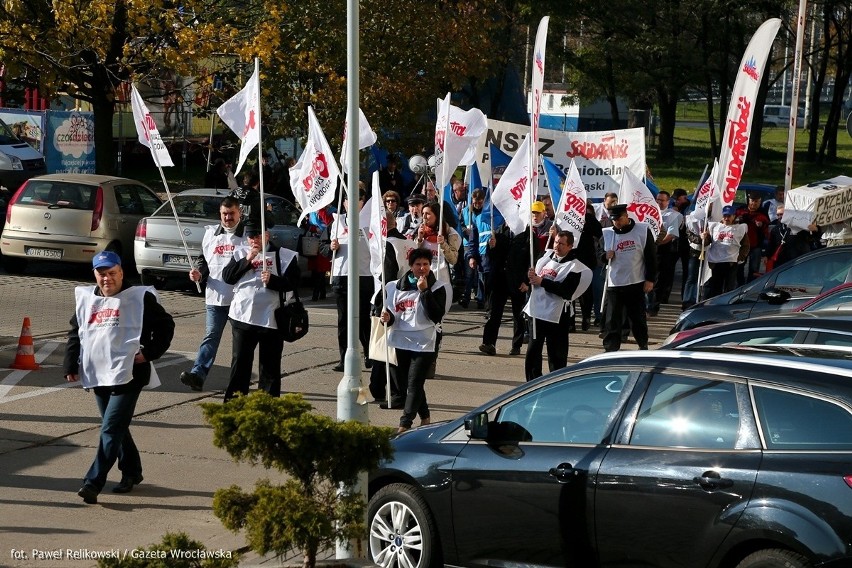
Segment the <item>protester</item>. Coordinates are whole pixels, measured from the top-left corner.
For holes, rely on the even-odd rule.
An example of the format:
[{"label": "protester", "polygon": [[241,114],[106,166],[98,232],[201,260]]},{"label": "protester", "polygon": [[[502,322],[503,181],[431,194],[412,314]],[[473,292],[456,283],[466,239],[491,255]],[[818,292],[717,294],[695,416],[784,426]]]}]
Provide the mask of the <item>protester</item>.
[{"label": "protester", "polygon": [[629,321],[633,335],[640,349],[648,349],[648,330],[645,309],[645,294],[652,290],[657,274],[656,244],[653,233],[647,223],[634,221],[628,217],[626,204],[616,204],[608,209],[612,227],[603,230],[605,260],[609,265],[607,281],[606,300],[608,304],[605,316],[603,346],[606,351],[616,351],[620,349],[625,316]]},{"label": "protester", "polygon": [[295,251],[275,246],[269,239],[269,232],[265,234],[266,250],[262,252],[262,235],[259,224],[246,223],[244,233],[248,242],[236,248],[232,258],[223,270],[223,281],[234,286],[234,293],[229,312],[232,330],[233,351],[229,384],[223,397],[226,403],[238,393],[248,394],[254,359],[254,351],[258,347],[259,377],[259,389],[277,398],[281,393],[281,362],[283,343],[274,315],[274,310],[280,306],[282,293],[297,290],[300,279],[300,271]]},{"label": "protester", "polygon": [[224,158],[217,158],[213,163],[210,169],[206,172],[204,180],[204,187],[218,189],[228,189],[226,190],[236,189],[237,185],[234,175],[231,170],[231,165],[225,162]]},{"label": "protester", "polygon": [[[452,280],[449,267],[454,264],[457,260],[461,244],[461,238],[445,219],[440,231],[438,227],[441,204],[436,203],[426,203],[423,207],[423,220],[418,229],[416,242],[419,248],[426,248],[432,252],[434,261],[438,261],[438,249],[440,248],[441,263],[437,264],[436,275],[437,279],[448,284],[452,289]],[[451,293],[448,300],[452,301]]]},{"label": "protester", "polygon": [[258,173],[253,171],[249,173],[244,174],[242,186],[231,191],[229,196],[234,198],[239,202],[242,219],[246,222],[250,221],[258,225],[260,224],[261,212],[265,210],[260,201],[260,194],[259,190],[260,178]]},{"label": "protester", "polygon": [[414,193],[407,199],[408,213],[403,217],[399,227],[400,232],[408,239],[415,239],[418,233],[418,229],[422,221],[422,211],[423,207],[426,202],[426,198],[422,194]]},{"label": "protester", "polygon": [[400,392],[406,392],[405,403],[398,430],[402,432],[411,429],[415,415],[420,417],[420,425],[430,424],[430,413],[424,388],[426,379],[434,375],[434,369],[441,340],[440,323],[446,311],[448,289],[447,284],[437,279],[431,269],[432,256],[430,251],[423,249],[413,249],[409,257],[410,270],[400,279],[387,285],[387,295],[380,321],[388,326],[388,345],[396,349],[398,364],[397,375]]},{"label": "protester", "polygon": [[807,229],[793,233],[790,227],[783,222],[784,207],[783,203],[776,208],[776,222],[771,226],[769,241],[766,250],[766,267],[767,271],[779,266],[811,251],[816,226],[812,224]]},{"label": "protester", "polygon": [[223,279],[223,270],[232,258],[236,248],[245,244],[244,229],[238,202],[232,197],[225,197],[220,204],[220,224],[206,226],[201,246],[201,255],[198,261],[198,266],[189,271],[189,278],[194,282],[202,282],[206,284],[205,296],[206,314],[205,336],[202,340],[192,369],[180,373],[180,381],[194,391],[201,391],[215,360],[233,297],[233,286],[225,283]]},{"label": "protester", "polygon": [[737,275],[737,283],[741,285],[746,282],[751,282],[760,275],[761,257],[765,255],[764,250],[769,234],[769,218],[761,210],[761,194],[754,192],[748,194],[747,206],[736,210],[736,223],[744,223],[748,228],[749,254],[743,266],[745,274],[740,270]]},{"label": "protester", "polygon": [[[599,261],[593,271],[592,289],[595,300],[594,310],[595,312],[595,321],[592,323],[597,326],[602,326],[604,321],[602,301],[606,277],[606,264]],[[618,195],[613,192],[606,192],[603,202],[594,204],[594,210],[595,216],[600,224],[602,230],[613,226],[608,213],[608,209],[618,203]],[[602,236],[598,240],[596,250],[597,258],[602,259],[604,255]]]},{"label": "protester", "polygon": [[785,187],[782,185],[778,185],[775,189],[773,197],[762,202],[761,209],[764,214],[768,217],[770,224],[776,224],[779,219],[778,211],[779,207],[783,210],[785,198]]},{"label": "protester", "polygon": [[552,223],[555,219],[555,212],[551,196],[549,195],[542,195],[539,199],[545,206],[545,215]]},{"label": "protester", "polygon": [[399,160],[397,156],[393,154],[389,154],[387,158],[387,165],[379,170],[379,181],[381,193],[384,194],[389,191],[395,191],[398,195],[402,195],[405,189],[402,175],[398,168],[399,166]]},{"label": "protester", "polygon": [[391,190],[384,193],[382,196],[385,208],[392,213],[394,217],[401,218],[405,216],[406,214],[405,210],[401,207],[401,199],[400,194],[395,191]]},{"label": "protester", "polygon": [[685,287],[688,274],[692,248],[687,245],[688,238],[686,232],[686,218],[688,214],[688,210],[691,203],[687,191],[683,188],[675,188],[671,195],[672,206],[683,218],[681,241],[678,247],[678,256],[681,268],[681,294],[682,302],[685,295]]},{"label": "protester", "polygon": [[663,230],[657,242],[657,253],[658,275],[654,288],[647,296],[647,315],[653,317],[657,315],[661,304],[668,304],[674,280],[674,275],[679,256],[678,251],[683,218],[677,210],[669,207],[670,197],[667,191],[659,191],[656,197],[656,201],[660,209]]},{"label": "protester", "polygon": [[704,246],[702,244],[702,228],[705,221],[696,216],[695,212],[687,214],[684,225],[685,238],[688,245],[680,247],[688,249],[688,264],[683,276],[685,280],[682,293],[681,309],[685,311],[697,302],[701,285],[698,281],[699,270],[703,257]]},{"label": "protester", "polygon": [[[588,267],[579,262],[572,252],[574,237],[570,231],[559,231],[554,238],[554,248],[543,255],[533,267],[529,267],[527,276],[532,288],[530,298],[523,311],[530,317],[534,318],[535,334],[531,333],[525,360],[525,380],[530,381],[542,375],[542,356],[544,344],[547,344],[548,367],[551,372],[566,367],[569,347],[569,323],[573,316],[572,299],[585,291],[591,281],[591,273]],[[581,277],[585,271],[585,278]]]},{"label": "protester", "polygon": [[550,237],[550,230],[554,222],[546,217],[546,209],[545,204],[541,201],[534,201],[531,206],[532,226],[533,235],[537,241],[537,250],[544,251],[547,246],[547,242]]},{"label": "protester", "polygon": [[475,297],[478,309],[483,309],[489,292],[486,288],[486,284],[489,280],[490,264],[486,253],[491,234],[491,215],[483,210],[485,195],[484,189],[478,188],[473,191],[471,205],[462,210],[462,225],[464,253],[465,284],[463,293],[459,303],[463,308],[467,308],[470,302],[471,292],[475,292]]},{"label": "protester", "polygon": [[[327,274],[331,269],[331,260],[319,252],[319,247],[316,254],[306,255],[308,260],[307,267],[311,274],[310,280],[312,291],[312,301],[326,300],[327,290]],[[305,236],[321,240],[323,235],[333,221],[334,209],[332,205],[328,205],[318,211],[311,212],[308,216]]]},{"label": "protester", "polygon": [[122,479],[112,490],[116,493],[128,493],[143,480],[141,458],[129,428],[141,390],[150,383],[159,384],[151,362],[161,357],[170,346],[174,333],[174,321],[159,303],[153,289],[125,283],[120,256],[114,252],[105,251],[95,254],[92,263],[96,286],[78,286],[75,290],[76,309],[71,319],[64,361],[64,376],[67,382],[81,381],[82,387],[93,390],[102,420],[99,443],[96,456],[84,478],[84,484],[77,492],[86,504],[95,504],[109,473],[117,460]]},{"label": "protester", "polygon": [[[574,248],[576,259],[591,270],[593,277],[598,264],[598,252],[602,235],[602,227],[596,216],[589,199],[586,211],[583,228],[578,242]],[[594,287],[590,284],[579,298],[580,302],[582,319],[581,328],[584,332],[590,329],[592,322],[592,314],[596,313],[601,300],[595,297]]]},{"label": "protester", "polygon": [[722,222],[712,222],[708,223],[702,235],[705,246],[709,245],[707,252],[708,265],[711,271],[711,275],[706,285],[707,298],[711,298],[717,295],[734,289],[737,285],[737,264],[743,264],[749,257],[750,243],[748,226],[744,224],[734,223],[738,212],[733,206],[725,206],[722,211]]}]

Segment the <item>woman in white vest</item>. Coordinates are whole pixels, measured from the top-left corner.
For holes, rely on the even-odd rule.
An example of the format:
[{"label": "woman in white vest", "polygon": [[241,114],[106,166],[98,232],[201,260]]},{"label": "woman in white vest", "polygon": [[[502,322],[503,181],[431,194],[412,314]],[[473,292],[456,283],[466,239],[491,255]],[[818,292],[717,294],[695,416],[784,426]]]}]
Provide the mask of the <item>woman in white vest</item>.
[{"label": "woman in white vest", "polygon": [[69,382],[81,381],[83,387],[94,392],[102,420],[100,439],[96,456],[78,493],[85,503],[94,504],[105,484],[108,473],[117,460],[122,479],[112,490],[116,493],[127,493],[143,480],[141,458],[129,430],[130,424],[140,392],[147,385],[158,386],[159,382],[150,362],[162,356],[169,347],[174,334],[174,321],[159,303],[153,288],[124,284],[120,255],[108,250],[94,255],[93,266],[97,286],[80,286],[75,289],[76,311],[71,320],[72,328],[68,335],[64,364],[65,379]]},{"label": "woman in white vest", "polygon": [[750,247],[748,236],[748,226],[744,224],[735,224],[736,210],[734,206],[725,206],[722,211],[722,222],[709,222],[703,234],[705,245],[709,243],[709,248],[706,253],[711,275],[706,285],[706,297],[711,298],[717,295],[731,290],[737,287],[736,273],[738,264],[744,263],[748,256]]},{"label": "woman in white vest", "polygon": [[[423,206],[423,220],[418,230],[418,235],[415,240],[418,247],[429,250],[432,254],[433,263],[432,268],[438,281],[445,282],[452,291],[452,280],[449,267],[455,265],[458,259],[458,254],[461,247],[461,238],[458,232],[445,221],[440,229],[438,227],[440,218],[441,204],[434,202],[429,202]],[[445,311],[449,311],[452,302],[452,293],[447,296],[447,303]]]},{"label": "woman in white vest", "polygon": [[385,305],[380,317],[382,323],[389,326],[387,344],[396,349],[398,365],[397,376],[399,391],[405,393],[405,402],[398,432],[411,429],[415,415],[421,417],[420,425],[430,424],[430,415],[424,388],[425,380],[434,374],[434,367],[440,342],[440,323],[446,311],[446,299],[449,292],[447,283],[437,280],[431,269],[432,253],[425,249],[413,249],[409,257],[410,270],[399,280],[388,284]]},{"label": "woman in white vest", "polygon": [[259,388],[272,396],[281,396],[281,358],[283,350],[283,340],[278,331],[273,311],[280,306],[281,293],[296,290],[300,279],[300,270],[296,259],[297,253],[289,249],[276,247],[269,239],[269,232],[266,233],[267,250],[261,254],[262,241],[259,227],[250,222],[244,227],[247,244],[237,248],[231,260],[223,269],[223,280],[227,283],[234,285],[234,294],[229,313],[232,328],[233,352],[230,374],[230,381],[224,396],[225,403],[239,393],[248,394],[254,358],[254,351],[259,345]]},{"label": "woman in white vest", "polygon": [[532,285],[530,298],[523,311],[529,316],[535,318],[536,334],[529,340],[525,361],[525,370],[526,380],[530,381],[542,375],[542,355],[545,341],[547,345],[548,368],[551,372],[566,366],[569,346],[569,327],[573,319],[573,300],[581,295],[591,283],[592,274],[589,268],[576,259],[573,249],[574,236],[570,231],[558,231],[554,241],[554,249],[547,251],[528,272],[529,281]]}]

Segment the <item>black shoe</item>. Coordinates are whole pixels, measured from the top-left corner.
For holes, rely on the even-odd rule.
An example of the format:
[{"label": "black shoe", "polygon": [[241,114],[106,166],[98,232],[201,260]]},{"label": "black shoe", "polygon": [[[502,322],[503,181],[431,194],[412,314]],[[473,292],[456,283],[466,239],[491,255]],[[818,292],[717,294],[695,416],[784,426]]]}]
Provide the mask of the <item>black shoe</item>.
[{"label": "black shoe", "polygon": [[194,391],[201,391],[203,386],[203,379],[198,375],[194,373],[185,371],[180,374],[180,381],[185,385],[190,387]]},{"label": "black shoe", "polygon": [[127,493],[131,492],[134,486],[140,484],[143,480],[143,475],[133,476],[122,477],[121,481],[112,489],[112,492],[117,493]]},{"label": "black shoe", "polygon": [[364,361],[364,365],[366,369],[370,369],[373,367],[373,363],[372,360],[366,357],[365,357]]},{"label": "black shoe", "polygon": [[590,318],[583,318],[582,321],[581,327],[582,331],[587,331],[589,330],[591,326],[591,322]]},{"label": "black shoe", "polygon": [[496,355],[496,349],[494,345],[484,344],[484,343],[479,346],[479,351],[487,355],[491,356]]},{"label": "black shoe", "polygon": [[397,403],[391,402],[389,405],[387,401],[386,401],[379,403],[379,407],[382,409],[403,409],[405,404],[401,403]]},{"label": "black shoe", "polygon": [[99,492],[92,486],[88,484],[84,484],[77,492],[78,496],[80,496],[86,504],[97,504],[97,499]]},{"label": "black shoe", "polygon": [[569,333],[576,333],[577,329],[575,324],[570,324],[568,328]]},{"label": "black shoe", "polygon": [[484,303],[482,302],[477,302],[477,309],[481,310],[484,309]]},{"label": "black shoe", "polygon": [[458,302],[458,303],[462,308],[467,309],[469,305],[469,301],[462,301],[464,300]]},{"label": "black shoe", "polygon": [[522,349],[513,347],[510,351],[509,354],[509,355],[514,356],[520,355],[521,354],[521,350]]},{"label": "black shoe", "polygon": [[332,370],[335,372],[343,372],[344,370],[344,366],[342,363],[338,363],[340,364],[335,365]]}]

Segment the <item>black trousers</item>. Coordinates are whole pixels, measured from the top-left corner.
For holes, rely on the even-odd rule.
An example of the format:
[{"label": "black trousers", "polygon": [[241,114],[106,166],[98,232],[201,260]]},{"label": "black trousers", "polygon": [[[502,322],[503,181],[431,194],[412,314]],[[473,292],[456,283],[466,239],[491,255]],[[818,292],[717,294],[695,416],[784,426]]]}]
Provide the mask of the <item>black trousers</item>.
[{"label": "black trousers", "polygon": [[488,307],[487,320],[484,326],[482,344],[496,345],[500,326],[507,301],[512,300],[513,333],[511,345],[513,349],[520,349],[523,344],[523,338],[525,330],[525,322],[523,314],[523,310],[526,300],[526,295],[518,290],[510,290],[507,282],[498,275],[493,284]]},{"label": "black trousers", "polygon": [[709,267],[711,271],[711,275],[707,282],[705,289],[706,291],[706,298],[711,298],[715,296],[731,290],[737,287],[737,276],[740,272],[737,268],[737,262],[727,262],[725,263],[709,263]]},{"label": "black trousers", "polygon": [[550,372],[566,367],[567,363],[569,344],[569,327],[573,317],[568,309],[562,313],[559,323],[551,322],[539,319],[535,319],[535,338],[531,336],[527,348],[525,359],[525,370],[526,380],[531,381],[543,375],[542,369],[543,365],[542,356],[545,343],[547,344],[547,353],[548,367]]},{"label": "black trousers", "polygon": [[403,413],[400,419],[399,426],[407,428],[411,428],[415,416],[425,419],[431,417],[425,393],[425,380],[434,374],[434,366],[438,355],[437,351],[413,351],[397,349],[397,359],[398,363],[397,374],[398,391],[405,394],[405,401]]},{"label": "black trousers", "polygon": [[259,347],[259,388],[272,396],[278,397],[281,393],[281,359],[283,351],[283,340],[277,330],[238,322],[231,319],[233,345],[230,381],[224,396],[225,403],[239,393],[248,395],[254,358],[254,350]]},{"label": "black trousers", "polygon": [[[372,277],[360,277],[359,286],[359,326],[358,335],[365,358],[369,358],[370,318],[370,301],[374,291],[374,285]],[[337,335],[339,350],[339,362],[343,366],[347,345],[348,323],[348,296],[346,287],[335,286],[337,314]]]},{"label": "black trousers", "polygon": [[630,323],[632,333],[640,349],[647,349],[648,343],[648,331],[645,306],[644,281],[631,285],[615,287],[608,287],[606,301],[608,305],[606,316],[607,320],[604,327],[605,333],[603,340],[604,351],[618,351],[621,345],[622,331],[625,313]]}]

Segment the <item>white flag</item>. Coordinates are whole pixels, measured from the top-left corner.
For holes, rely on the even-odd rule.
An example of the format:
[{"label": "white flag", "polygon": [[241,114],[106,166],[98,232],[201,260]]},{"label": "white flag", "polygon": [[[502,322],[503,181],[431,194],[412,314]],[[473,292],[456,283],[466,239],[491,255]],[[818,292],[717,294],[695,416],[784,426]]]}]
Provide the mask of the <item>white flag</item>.
[{"label": "white flag", "polygon": [[[758,29],[750,41],[739,67],[729,105],[719,162],[716,184],[720,191],[722,206],[728,206],[733,203],[742,175],[750,139],[750,134],[758,91],[771,47],[781,23],[780,19],[774,18],[766,21]],[[711,213],[711,217],[715,220],[721,219],[721,206]]]},{"label": "white flag", "polygon": [[716,181],[718,170],[718,160],[714,160],[713,167],[709,176],[699,188],[695,196],[695,200],[694,217],[701,219],[705,219],[709,205],[716,201],[719,193]]},{"label": "white flag", "polygon": [[[372,146],[377,140],[377,136],[370,126],[362,110],[359,107],[359,150]],[[347,165],[347,159],[349,139],[348,134],[348,121],[344,125],[340,164],[342,169],[346,171]]]},{"label": "white flag", "polygon": [[152,156],[159,167],[171,167],[174,165],[155,123],[135,86],[131,85],[131,102],[133,115],[139,142],[150,149]]},{"label": "white flag", "polygon": [[531,123],[530,135],[532,139],[528,151],[528,158],[530,165],[530,184],[533,189],[532,198],[537,193],[538,183],[538,157],[539,125],[541,110],[541,99],[543,91],[545,58],[545,53],[549,16],[544,16],[541,21],[537,30],[532,63],[531,94],[532,98]]},{"label": "white flag", "polygon": [[221,105],[217,110],[217,114],[221,119],[238,137],[241,141],[239,160],[235,172],[239,172],[249,154],[260,141],[259,121],[260,115],[260,92],[258,72],[257,68],[244,88]]},{"label": "white flag", "polygon": [[359,217],[360,225],[366,232],[370,255],[371,274],[380,276],[382,271],[388,229],[385,209],[379,183],[379,171],[374,171],[372,178],[372,196],[361,210]]},{"label": "white flag", "polygon": [[289,170],[290,174],[291,189],[295,198],[302,209],[297,225],[311,212],[320,210],[334,200],[336,184],[340,175],[340,171],[329,146],[314,113],[312,106],[308,106],[308,122],[309,129],[308,138],[303,152],[295,166]]},{"label": "white flag", "polygon": [[635,221],[648,223],[656,239],[660,235],[662,224],[661,213],[658,204],[648,188],[631,170],[625,167],[623,180],[619,195],[619,203],[627,204],[628,216]]},{"label": "white flag", "polygon": [[585,222],[587,203],[587,193],[575,163],[572,158],[571,166],[564,182],[559,203],[555,211],[555,223],[559,229],[570,231],[574,236],[575,248],[579,241]]},{"label": "white flag", "polygon": [[527,136],[502,175],[492,194],[491,200],[494,206],[500,211],[511,231],[516,234],[520,234],[529,225],[531,213],[530,208],[531,203],[529,177],[529,157],[528,150],[529,138]]},{"label": "white flag", "polygon": [[450,94],[448,93],[444,100],[437,99],[438,116],[435,132],[435,164],[436,186],[441,193],[458,165],[474,163],[477,143],[487,128],[487,120],[484,114],[477,108],[465,111],[450,104]]}]

